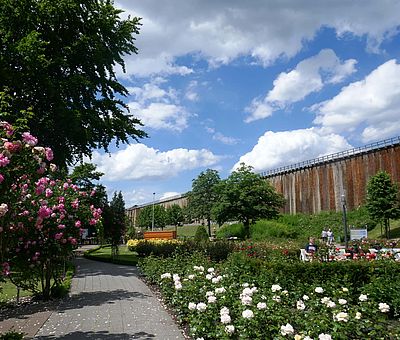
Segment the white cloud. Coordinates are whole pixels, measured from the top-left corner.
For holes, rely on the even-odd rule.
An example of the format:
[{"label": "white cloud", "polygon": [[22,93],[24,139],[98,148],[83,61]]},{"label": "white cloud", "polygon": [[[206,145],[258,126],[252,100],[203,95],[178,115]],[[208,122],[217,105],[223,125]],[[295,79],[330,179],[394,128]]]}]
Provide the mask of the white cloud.
[{"label": "white cloud", "polygon": [[337,133],[342,132],[350,132],[361,129],[363,143],[392,136],[400,133],[399,117],[400,97],[400,66],[395,60],[391,60],[378,67],[368,75],[363,80],[352,83],[342,89],[340,93],[333,98],[314,107],[318,113],[314,123],[319,124],[328,131]]},{"label": "white cloud", "polygon": [[205,129],[208,133],[212,135],[212,139],[216,141],[218,141],[226,145],[234,145],[238,143],[239,141],[239,140],[233,137],[226,136],[220,132],[217,132],[214,128],[208,127],[206,125]]},{"label": "white cloud", "polygon": [[184,171],[209,166],[218,163],[221,157],[213,154],[211,151],[205,149],[197,150],[192,150],[180,148],[163,152],[147,146],[143,144],[131,144],[124,149],[120,149],[110,155],[106,154],[101,154],[95,150],[91,162],[97,165],[97,169],[105,174],[102,179],[109,181],[132,180],[155,179],[163,179],[173,177]]},{"label": "white cloud", "polygon": [[128,90],[134,101],[130,101],[128,104],[130,111],[133,115],[141,120],[145,127],[156,129],[156,130],[163,129],[171,130],[180,132],[188,126],[188,120],[191,115],[179,102],[177,91],[171,88],[165,89],[161,88],[161,84],[165,81],[161,78],[156,78],[149,83],[144,84],[142,87],[129,87]]},{"label": "white cloud", "polygon": [[240,1],[222,0],[218,1],[206,0],[173,0],[167,1],[145,0],[119,0],[116,5],[126,10],[129,14],[143,18],[140,33],[137,37],[136,45],[139,49],[139,54],[126,57],[127,78],[132,75],[145,76],[153,74],[188,74],[194,70],[179,64],[179,57],[191,54],[204,59],[212,66],[228,63],[241,56],[250,56],[256,62],[267,66],[282,57],[292,57],[302,49],[304,42],[311,41],[322,26],[334,29],[339,37],[350,34],[359,37],[367,37],[369,50],[378,50],[382,41],[394,35],[400,22],[400,4],[397,0],[352,2],[341,0],[328,2],[320,1],[283,1],[279,0],[259,1]]},{"label": "white cloud", "polygon": [[315,128],[276,132],[268,131],[261,137],[251,151],[240,157],[239,161],[235,165],[232,170],[236,169],[243,161],[245,164],[253,166],[256,172],[261,172],[270,169],[295,163],[352,148],[350,144],[341,136],[336,134],[327,134],[320,130]]},{"label": "white cloud", "polygon": [[355,68],[356,60],[350,59],[342,62],[331,49],[324,49],[314,56],[304,60],[297,64],[296,68],[288,72],[282,72],[273,82],[274,87],[268,93],[264,100],[255,99],[246,111],[251,114],[244,122],[249,122],[268,117],[275,110],[284,108],[292,103],[302,100],[311,93],[320,91],[326,84],[333,83],[337,83],[343,81],[346,77],[355,72]]},{"label": "white cloud", "polygon": [[199,96],[197,92],[196,91],[196,87],[198,86],[198,82],[196,81],[191,81],[188,86],[185,94],[185,98],[189,100],[194,102],[199,100]]},{"label": "white cloud", "polygon": [[173,197],[181,194],[177,192],[166,192],[162,194],[161,195],[159,199],[161,200]]}]

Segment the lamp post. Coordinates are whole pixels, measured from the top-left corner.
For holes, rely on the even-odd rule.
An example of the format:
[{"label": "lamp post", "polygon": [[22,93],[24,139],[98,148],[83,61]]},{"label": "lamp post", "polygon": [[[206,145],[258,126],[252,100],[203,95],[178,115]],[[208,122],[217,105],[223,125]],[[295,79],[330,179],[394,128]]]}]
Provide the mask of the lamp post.
[{"label": "lamp post", "polygon": [[153,196],[152,209],[152,225],[151,229],[153,232],[154,226],[154,210],[155,196],[155,192],[153,192]]},{"label": "lamp post", "polygon": [[347,228],[347,224],[346,209],[346,199],[344,194],[341,195],[341,199],[343,214],[343,221],[344,231],[345,249],[349,248],[348,247]]}]

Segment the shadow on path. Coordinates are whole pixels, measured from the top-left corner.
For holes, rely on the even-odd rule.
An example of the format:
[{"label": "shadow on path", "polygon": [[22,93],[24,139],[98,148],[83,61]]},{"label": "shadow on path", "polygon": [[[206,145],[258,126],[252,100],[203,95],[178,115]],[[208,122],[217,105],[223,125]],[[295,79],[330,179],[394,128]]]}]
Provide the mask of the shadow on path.
[{"label": "shadow on path", "polygon": [[56,339],[69,340],[83,340],[87,339],[96,340],[96,339],[101,340],[108,340],[106,339],[115,340],[141,339],[153,340],[156,336],[152,334],[144,332],[137,332],[132,334],[122,333],[117,334],[109,333],[104,331],[96,332],[83,332],[77,331],[79,332],[74,332],[61,336],[43,336],[35,337],[35,339],[40,340],[52,340]]}]

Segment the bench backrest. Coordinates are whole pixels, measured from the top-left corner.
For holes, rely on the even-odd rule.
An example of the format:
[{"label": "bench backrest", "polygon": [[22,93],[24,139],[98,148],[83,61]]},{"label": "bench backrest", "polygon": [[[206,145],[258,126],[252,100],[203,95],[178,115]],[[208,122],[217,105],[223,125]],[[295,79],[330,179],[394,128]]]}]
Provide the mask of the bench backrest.
[{"label": "bench backrest", "polygon": [[145,240],[152,239],[175,239],[177,238],[176,231],[172,230],[167,230],[169,231],[154,231],[144,232],[144,238]]}]

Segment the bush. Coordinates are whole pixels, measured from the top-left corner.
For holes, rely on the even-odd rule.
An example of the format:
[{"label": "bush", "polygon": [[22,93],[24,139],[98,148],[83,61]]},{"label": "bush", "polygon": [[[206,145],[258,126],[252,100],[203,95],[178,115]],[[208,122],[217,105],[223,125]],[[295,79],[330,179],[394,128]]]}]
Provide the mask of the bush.
[{"label": "bush", "polygon": [[24,334],[19,332],[13,331],[12,330],[0,335],[0,340],[22,340],[24,336]]},{"label": "bush", "polygon": [[209,241],[209,236],[204,226],[202,225],[201,225],[197,227],[196,233],[194,239],[197,242],[204,242]]},{"label": "bush", "polygon": [[139,256],[143,257],[151,255],[158,257],[168,257],[174,254],[178,250],[183,248],[183,241],[177,240],[151,239],[153,240],[136,240],[136,246],[133,247],[131,242],[131,248],[138,253]]},{"label": "bush", "polygon": [[236,237],[239,239],[245,239],[245,231],[243,225],[244,224],[237,223],[236,224],[226,225],[225,225],[217,231],[217,238],[227,239],[228,238],[232,237]]}]

